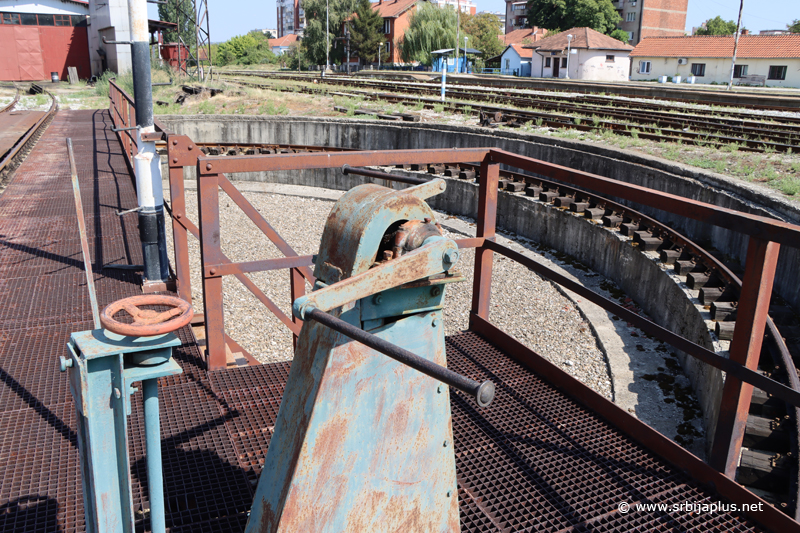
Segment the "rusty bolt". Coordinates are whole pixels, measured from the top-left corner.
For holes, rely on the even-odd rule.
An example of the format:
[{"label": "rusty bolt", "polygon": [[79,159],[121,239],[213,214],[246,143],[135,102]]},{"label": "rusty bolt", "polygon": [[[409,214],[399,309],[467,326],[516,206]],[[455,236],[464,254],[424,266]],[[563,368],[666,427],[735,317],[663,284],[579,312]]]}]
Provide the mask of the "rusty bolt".
[{"label": "rusty bolt", "polygon": [[380,294],[373,296],[373,304],[376,305],[380,305],[382,302],[382,297]]},{"label": "rusty bolt", "polygon": [[441,293],[441,288],[438,286],[434,286],[431,290],[431,295],[435,297],[440,295]]},{"label": "rusty bolt", "polygon": [[172,142],[173,146],[177,146],[178,143],[177,139],[173,139]]},{"label": "rusty bolt", "polygon": [[206,168],[209,172],[212,168],[212,164],[211,163],[207,163]]},{"label": "rusty bolt", "polygon": [[438,318],[434,318],[432,322],[432,326],[435,327],[437,327],[439,325],[440,321]]},{"label": "rusty bolt", "polygon": [[439,186],[440,190],[445,190],[446,186],[446,185],[443,181]]},{"label": "rusty bolt", "polygon": [[178,158],[176,157],[172,159],[173,164],[174,163],[177,163],[178,162]]},{"label": "rusty bolt", "polygon": [[178,214],[175,215],[176,220],[177,219],[181,219],[182,217],[182,215],[178,213]]},{"label": "rusty bolt", "polygon": [[211,276],[212,275],[215,275],[217,271],[216,270],[215,268],[211,268],[209,272]]},{"label": "rusty bolt", "polygon": [[194,145],[189,145],[188,148],[189,151],[192,151],[194,149]]}]

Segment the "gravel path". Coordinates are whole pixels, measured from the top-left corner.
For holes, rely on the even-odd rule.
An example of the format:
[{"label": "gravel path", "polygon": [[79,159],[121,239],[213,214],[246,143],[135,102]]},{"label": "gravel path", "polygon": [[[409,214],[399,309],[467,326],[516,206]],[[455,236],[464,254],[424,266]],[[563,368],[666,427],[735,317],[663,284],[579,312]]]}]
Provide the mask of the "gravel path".
[{"label": "gravel path", "polygon": [[[588,325],[573,304],[550,283],[515,262],[496,255],[494,261],[494,277],[490,319],[526,345],[610,400],[613,394],[606,361]],[[234,277],[226,277],[223,282],[226,332],[261,362],[272,362],[290,359],[292,355],[292,340],[287,328]],[[245,196],[299,255],[317,253],[321,234],[333,200],[270,193],[244,192]],[[232,261],[248,261],[282,256],[278,250],[227,196],[220,193],[221,238],[224,252]],[[448,286],[445,302],[446,333],[450,334],[466,329],[471,299],[474,251],[466,250],[456,268],[468,281]],[[285,271],[250,274],[255,284],[290,317],[290,292],[288,276]],[[190,257],[195,310],[202,310],[199,242],[190,236]],[[437,216],[449,236],[455,238],[474,235],[474,223],[441,213]],[[197,221],[196,193],[187,189],[187,213],[191,220]],[[319,194],[334,198],[342,193],[320,190]],[[167,235],[172,257],[172,238]]]}]

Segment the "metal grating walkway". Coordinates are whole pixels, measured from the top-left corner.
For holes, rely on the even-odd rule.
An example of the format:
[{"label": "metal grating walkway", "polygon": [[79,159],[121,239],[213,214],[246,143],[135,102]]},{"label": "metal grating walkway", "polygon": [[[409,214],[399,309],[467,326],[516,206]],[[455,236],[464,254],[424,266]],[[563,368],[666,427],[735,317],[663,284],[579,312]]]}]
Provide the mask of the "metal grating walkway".
[{"label": "metal grating walkway", "polygon": [[[85,530],[75,431],[75,414],[65,374],[59,373],[58,362],[70,332],[92,328],[63,138],[71,137],[74,141],[100,306],[140,292],[138,274],[101,268],[103,264],[141,264],[135,216],[116,217],[114,211],[136,206],[133,185],[106,111],[61,111],[0,199],[0,504],[0,532],[73,532]],[[476,379],[492,378],[498,385],[497,398],[490,408],[479,411],[458,393],[452,394],[462,531],[753,531],[753,525],[726,514],[617,513],[619,501],[666,503],[717,501],[715,494],[696,486],[688,476],[671,468],[559,392],[476,334],[469,332],[448,338],[448,360],[451,368]],[[206,373],[189,328],[178,332],[184,344],[174,353],[185,374],[160,380],[163,459],[168,529],[172,532],[242,532],[288,374],[288,362]],[[134,505],[140,517],[137,530],[146,530],[146,474],[141,396],[136,395],[130,420]]]}]

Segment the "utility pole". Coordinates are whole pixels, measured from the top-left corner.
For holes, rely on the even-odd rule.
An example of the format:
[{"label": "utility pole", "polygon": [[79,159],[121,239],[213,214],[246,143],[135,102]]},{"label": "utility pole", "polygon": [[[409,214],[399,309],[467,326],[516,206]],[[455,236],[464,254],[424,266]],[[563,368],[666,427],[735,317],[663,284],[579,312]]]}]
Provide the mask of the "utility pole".
[{"label": "utility pole", "polygon": [[329,59],[330,44],[329,21],[329,0],[326,0],[326,62],[325,69],[323,72],[323,77],[324,77],[329,67],[330,62]]},{"label": "utility pole", "polygon": [[[128,6],[131,31],[131,52],[137,127],[135,131],[138,152],[134,159],[134,165],[138,202],[138,217],[140,238],[142,245],[144,264],[144,290],[148,292],[164,290],[163,285],[169,277],[163,202],[163,195],[160,160],[155,147],[155,140],[144,138],[149,134],[155,133],[153,113],[152,88],[147,9],[147,0],[129,0]],[[153,490],[163,491],[163,487],[151,487],[151,503],[155,501],[163,501],[163,497],[153,498]],[[160,530],[164,532],[164,525],[160,524]],[[153,524],[153,530],[157,531],[157,525]]]},{"label": "utility pole", "polygon": [[455,51],[455,63],[454,68],[455,66],[454,72],[457,73],[459,72],[458,63],[459,41],[460,19],[460,0],[456,0],[457,22],[456,32]]},{"label": "utility pole", "polygon": [[743,1],[745,0],[740,0],[740,7],[735,37],[734,47],[731,68],[730,76],[728,85],[726,90],[731,90],[735,67],[736,58],[739,38],[740,34],[741,21],[743,8]]},{"label": "utility pole", "polygon": [[379,44],[378,64],[378,70],[380,70],[381,64],[382,47],[384,44],[384,42],[382,40]]},{"label": "utility pole", "polygon": [[573,35],[569,34],[567,35],[568,43],[567,63],[566,70],[566,79],[569,79],[569,65],[570,61],[571,45],[571,40],[573,39]]}]

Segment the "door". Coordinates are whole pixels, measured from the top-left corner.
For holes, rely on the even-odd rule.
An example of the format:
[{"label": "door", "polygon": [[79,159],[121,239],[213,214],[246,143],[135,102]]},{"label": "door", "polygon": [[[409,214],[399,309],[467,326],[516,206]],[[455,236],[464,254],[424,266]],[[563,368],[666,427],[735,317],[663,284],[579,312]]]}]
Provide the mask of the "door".
[{"label": "door", "polygon": [[556,57],[553,57],[553,77],[559,78],[560,62],[560,58]]},{"label": "door", "polygon": [[36,81],[45,79],[44,64],[39,34],[39,28],[36,26],[15,26],[14,31],[19,73],[18,81]]}]

